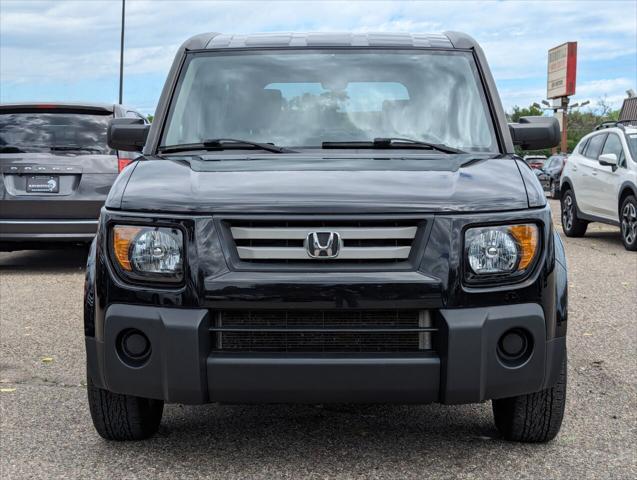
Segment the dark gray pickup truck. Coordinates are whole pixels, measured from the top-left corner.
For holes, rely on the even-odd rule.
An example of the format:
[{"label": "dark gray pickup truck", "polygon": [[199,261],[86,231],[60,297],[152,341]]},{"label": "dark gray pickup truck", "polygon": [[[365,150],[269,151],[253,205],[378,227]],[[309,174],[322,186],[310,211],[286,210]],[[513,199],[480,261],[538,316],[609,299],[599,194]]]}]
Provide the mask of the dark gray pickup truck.
[{"label": "dark gray pickup truck", "polygon": [[333,34],[199,35],[187,41],[176,54],[151,127],[131,119],[112,119],[108,132],[112,149],[144,152],[116,181],[101,212],[98,232],[89,254],[85,291],[85,327],[89,403],[96,430],[107,440],[145,439],[157,432],[165,403],[372,402],[461,404],[492,400],[496,426],[507,440],[546,442],[558,434],[564,412],[566,385],[567,276],[565,257],[542,188],[532,171],[514,152],[514,143],[528,149],[548,148],[559,142],[559,128],[555,119],[526,117],[509,126],[482,50],[468,35],[450,32],[440,35],[374,34]]}]

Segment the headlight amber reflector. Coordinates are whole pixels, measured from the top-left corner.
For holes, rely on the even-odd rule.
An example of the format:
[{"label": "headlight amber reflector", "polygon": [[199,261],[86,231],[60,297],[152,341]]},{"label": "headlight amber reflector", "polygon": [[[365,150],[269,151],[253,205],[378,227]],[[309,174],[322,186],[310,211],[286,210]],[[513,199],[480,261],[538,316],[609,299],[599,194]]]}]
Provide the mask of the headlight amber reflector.
[{"label": "headlight amber reflector", "polygon": [[538,244],[538,226],[531,224],[525,224],[521,225],[515,225],[508,228],[511,234],[515,239],[520,249],[520,258],[517,270],[526,270],[532,263],[536,255]]},{"label": "headlight amber reflector", "polygon": [[131,243],[137,235],[142,229],[141,227],[131,226],[124,226],[118,225],[113,228],[113,251],[115,258],[122,269],[126,271],[132,271],[132,267],[129,255],[130,251]]}]

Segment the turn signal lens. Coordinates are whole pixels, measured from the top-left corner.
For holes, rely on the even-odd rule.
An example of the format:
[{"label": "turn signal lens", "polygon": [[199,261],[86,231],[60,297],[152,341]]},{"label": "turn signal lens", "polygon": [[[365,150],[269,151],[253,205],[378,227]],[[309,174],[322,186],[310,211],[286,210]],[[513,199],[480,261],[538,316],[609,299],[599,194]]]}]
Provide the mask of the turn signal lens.
[{"label": "turn signal lens", "polygon": [[517,225],[509,227],[509,231],[518,244],[520,251],[519,257],[520,257],[517,269],[520,270],[525,270],[530,266],[536,255],[538,244],[538,229],[536,225],[530,224],[525,224],[523,225]]},{"label": "turn signal lens", "polygon": [[142,229],[141,227],[131,226],[122,226],[118,225],[113,228],[113,251],[115,258],[122,269],[126,271],[132,271],[132,267],[130,259],[130,255],[131,245],[136,236]]}]

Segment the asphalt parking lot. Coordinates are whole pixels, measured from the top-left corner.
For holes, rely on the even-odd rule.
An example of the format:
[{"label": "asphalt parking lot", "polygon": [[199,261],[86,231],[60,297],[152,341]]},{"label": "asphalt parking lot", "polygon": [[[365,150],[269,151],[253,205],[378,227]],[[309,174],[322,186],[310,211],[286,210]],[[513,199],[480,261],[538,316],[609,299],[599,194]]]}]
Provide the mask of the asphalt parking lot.
[{"label": "asphalt parking lot", "polygon": [[637,255],[624,250],[617,228],[594,224],[584,239],[564,239],[569,263],[570,289],[568,400],[566,417],[559,438],[547,445],[520,445],[500,440],[493,425],[490,403],[467,406],[215,406],[194,407],[167,405],[160,433],[150,441],[134,443],[107,443],[93,430],[86,401],[82,315],[83,273],[86,250],[29,251],[0,254],[0,476],[4,478],[225,478],[614,478],[637,478]]}]

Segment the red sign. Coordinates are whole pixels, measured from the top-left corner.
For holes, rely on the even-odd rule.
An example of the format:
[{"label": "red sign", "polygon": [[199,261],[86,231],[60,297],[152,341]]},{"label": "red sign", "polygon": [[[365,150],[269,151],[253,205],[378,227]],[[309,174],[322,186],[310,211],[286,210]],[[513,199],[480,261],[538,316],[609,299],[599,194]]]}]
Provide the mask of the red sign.
[{"label": "red sign", "polygon": [[576,90],[577,43],[578,42],[567,42],[557,47],[550,49],[548,53],[548,66],[547,97],[550,99],[574,95]]}]

